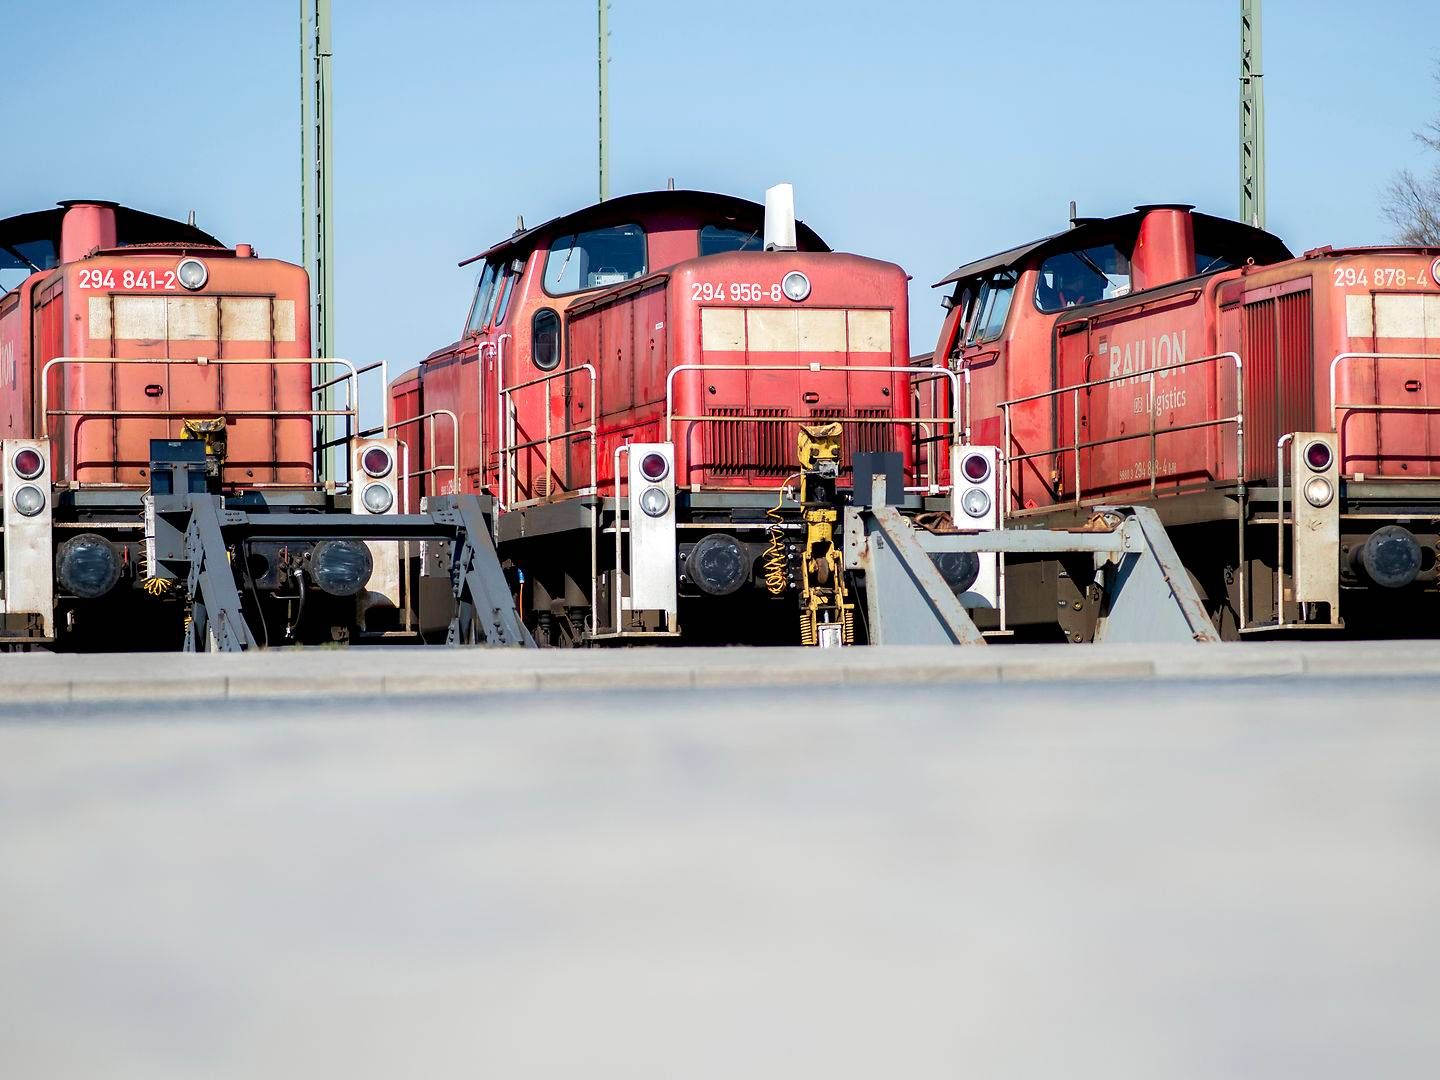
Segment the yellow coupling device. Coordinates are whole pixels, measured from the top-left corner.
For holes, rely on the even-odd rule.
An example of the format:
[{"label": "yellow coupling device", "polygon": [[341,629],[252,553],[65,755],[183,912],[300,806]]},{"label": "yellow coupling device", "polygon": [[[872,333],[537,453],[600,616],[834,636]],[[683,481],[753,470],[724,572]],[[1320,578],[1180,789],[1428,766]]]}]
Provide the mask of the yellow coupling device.
[{"label": "yellow coupling device", "polygon": [[800,500],[805,537],[801,561],[801,643],[808,646],[854,644],[854,606],[845,584],[842,553],[835,539],[841,511],[836,486],[840,470],[842,425],[838,422],[802,426],[799,431],[797,453],[800,469]]},{"label": "yellow coupling device", "polygon": [[196,439],[204,442],[207,468],[207,473],[212,476],[218,476],[227,452],[226,422],[224,417],[203,419],[183,419],[181,426],[181,439]]}]

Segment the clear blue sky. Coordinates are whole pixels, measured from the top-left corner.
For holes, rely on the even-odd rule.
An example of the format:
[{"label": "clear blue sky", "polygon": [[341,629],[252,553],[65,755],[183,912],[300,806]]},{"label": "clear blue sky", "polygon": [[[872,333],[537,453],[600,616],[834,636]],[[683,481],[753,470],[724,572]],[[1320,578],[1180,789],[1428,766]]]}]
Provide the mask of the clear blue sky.
[{"label": "clear blue sky", "polygon": [[[755,197],[779,179],[795,183],[800,214],[836,247],[895,260],[912,272],[913,348],[930,348],[941,314],[930,284],[962,261],[1063,227],[1070,198],[1088,215],[1121,212],[1138,202],[1184,200],[1221,215],[1236,213],[1237,0],[963,1],[612,0],[612,192],[679,184]],[[591,0],[382,2],[335,0],[338,344],[341,355],[406,367],[459,332],[472,276],[455,263],[509,233],[519,212],[530,225],[595,200],[595,9]],[[0,215],[43,207],[63,198],[98,195],[176,217],[195,207],[200,223],[230,243],[251,242],[264,254],[298,260],[298,4],[295,0],[34,4],[11,0],[3,17],[5,146]],[[1264,54],[1268,135],[1268,226],[1296,248],[1387,239],[1379,195],[1393,169],[1424,162],[1410,132],[1440,109],[1432,76],[1440,39],[1430,0],[1266,0]]]}]

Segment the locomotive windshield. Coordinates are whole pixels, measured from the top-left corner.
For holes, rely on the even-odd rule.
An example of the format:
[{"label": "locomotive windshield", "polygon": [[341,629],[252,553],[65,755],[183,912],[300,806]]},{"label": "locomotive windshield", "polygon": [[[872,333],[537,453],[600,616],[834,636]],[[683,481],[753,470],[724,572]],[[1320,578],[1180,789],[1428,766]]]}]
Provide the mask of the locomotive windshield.
[{"label": "locomotive windshield", "polygon": [[52,268],[58,264],[58,255],[54,242],[47,238],[10,244],[0,244],[0,294],[13,289],[32,273]]},{"label": "locomotive windshield", "polygon": [[760,228],[749,230],[713,225],[706,225],[699,232],[699,255],[704,256],[742,251],[760,251],[763,247],[763,239]]},{"label": "locomotive windshield", "polygon": [[546,261],[543,286],[548,294],[556,296],[612,285],[644,275],[646,266],[645,234],[639,225],[623,225],[576,233],[558,238],[552,243]]},{"label": "locomotive windshield", "polygon": [[1051,255],[1041,265],[1036,287],[1035,305],[1041,312],[1052,313],[1068,308],[1125,295],[1130,291],[1131,279],[1129,258],[1113,244]]}]

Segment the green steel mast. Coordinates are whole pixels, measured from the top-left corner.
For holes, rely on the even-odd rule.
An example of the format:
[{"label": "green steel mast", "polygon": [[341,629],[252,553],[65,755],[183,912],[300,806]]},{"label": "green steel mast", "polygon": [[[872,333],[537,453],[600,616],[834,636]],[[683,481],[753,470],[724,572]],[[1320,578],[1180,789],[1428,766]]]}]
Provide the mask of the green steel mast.
[{"label": "green steel mast", "polygon": [[609,196],[609,114],[608,91],[608,43],[607,0],[598,0],[597,54],[598,72],[598,169],[599,201],[606,201]]},{"label": "green steel mast", "polygon": [[[301,164],[302,260],[310,279],[312,341],[316,356],[334,357],[334,280],[332,130],[332,85],[331,0],[300,0]],[[316,392],[316,407],[323,410],[335,410],[340,388],[331,385]],[[331,480],[337,476],[338,451],[331,446],[322,456],[323,476]],[[338,438],[336,417],[326,417],[320,425],[324,443]],[[316,366],[316,385],[333,378],[333,369]]]},{"label": "green steel mast", "polygon": [[1263,228],[1265,224],[1265,183],[1264,110],[1261,37],[1261,0],[1241,0],[1241,36],[1239,121],[1240,131],[1240,218],[1249,224]]}]

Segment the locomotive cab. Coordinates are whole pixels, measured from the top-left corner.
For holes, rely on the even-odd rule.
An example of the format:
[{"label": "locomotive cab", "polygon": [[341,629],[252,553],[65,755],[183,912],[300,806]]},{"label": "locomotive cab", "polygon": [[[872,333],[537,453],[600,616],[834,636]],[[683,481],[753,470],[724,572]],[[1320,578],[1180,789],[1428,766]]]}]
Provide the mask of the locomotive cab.
[{"label": "locomotive cab", "polygon": [[[469,261],[482,263],[463,337],[393,384],[395,424],[418,461],[413,499],[455,490],[486,493],[496,500],[500,552],[512,565],[521,604],[540,640],[565,645],[651,638],[725,642],[797,640],[798,619],[776,619],[777,602],[796,601],[791,563],[802,524],[794,489],[802,427],[837,422],[836,482],[848,488],[855,452],[896,454],[915,503],[941,486],[917,476],[907,348],[906,275],[895,265],[832,251],[810,228],[792,219],[776,240],[758,203],[713,193],[670,190],[619,197],[517,233]],[[949,405],[940,438],[953,438],[953,408]]]},{"label": "locomotive cab", "polygon": [[[1154,505],[1222,630],[1229,634],[1348,630],[1363,633],[1434,633],[1440,466],[1434,456],[1440,434],[1428,384],[1440,355],[1440,268],[1432,251],[1394,248],[1312,251],[1297,259],[1271,234],[1178,205],[1154,205],[1111,219],[1079,219],[1066,231],[962,266],[944,280],[948,312],[935,355],[965,374],[973,438],[1003,451],[1006,519],[1015,525],[1084,521],[1098,504],[1133,503]],[[1033,617],[1053,620],[1054,586],[1012,589],[1011,596],[1035,595]]]},{"label": "locomotive cab", "polygon": [[[0,645],[56,644],[73,648],[178,648],[187,625],[185,589],[157,556],[155,495],[203,492],[260,511],[335,512],[346,497],[320,467],[327,446],[345,443],[324,426],[358,426],[357,369],[343,361],[316,361],[311,354],[308,279],[302,267],[257,256],[249,245],[227,246],[194,225],[101,201],[83,201],[0,220],[0,452],[4,456],[5,556],[0,587],[4,614]],[[261,626],[287,627],[286,641],[325,640],[356,627],[365,579],[353,540],[322,545],[296,535],[233,553],[239,583]],[[338,408],[316,407],[317,383],[343,384]],[[295,596],[298,574],[315,587],[310,604]],[[308,607],[307,619],[292,618],[298,605]]]}]

